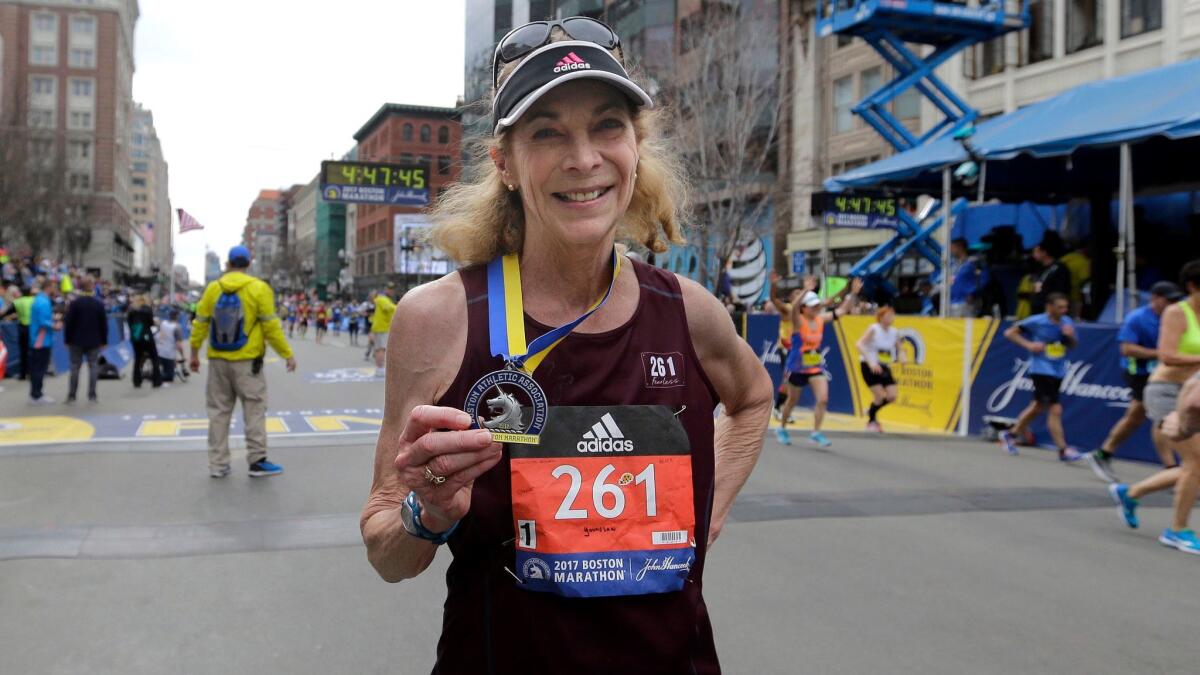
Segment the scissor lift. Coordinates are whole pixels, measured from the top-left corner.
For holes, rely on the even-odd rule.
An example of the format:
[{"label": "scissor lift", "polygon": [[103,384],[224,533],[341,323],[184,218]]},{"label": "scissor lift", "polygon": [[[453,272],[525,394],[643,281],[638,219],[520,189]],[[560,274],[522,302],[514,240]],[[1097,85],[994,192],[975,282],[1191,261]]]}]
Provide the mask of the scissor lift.
[{"label": "scissor lift", "polygon": [[[1028,0],[957,3],[922,0],[819,0],[816,30],[818,36],[847,35],[863,38],[896,70],[896,77],[852,108],[900,153],[944,135],[952,134],[972,125],[979,115],[934,73],[936,68],[961,51],[975,44],[996,38],[1029,25]],[[918,219],[906,213],[900,213],[901,226],[891,240],[883,243],[857,264],[852,271],[853,275],[883,276],[910,250],[914,250],[940,269],[942,248],[931,236],[942,225],[940,204],[936,204],[925,209],[926,217]],[[919,137],[910,131],[887,109],[889,103],[914,86],[944,117]],[[905,44],[929,45],[933,50],[926,56],[920,56]],[[954,215],[966,206],[964,201],[951,207]]]}]

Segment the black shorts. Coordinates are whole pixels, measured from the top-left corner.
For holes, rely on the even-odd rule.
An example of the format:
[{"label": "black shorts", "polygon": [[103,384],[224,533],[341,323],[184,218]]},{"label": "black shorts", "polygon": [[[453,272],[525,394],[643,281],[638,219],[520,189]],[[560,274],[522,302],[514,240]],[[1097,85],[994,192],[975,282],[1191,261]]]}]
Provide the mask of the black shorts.
[{"label": "black shorts", "polygon": [[811,378],[816,377],[823,377],[826,375],[821,371],[813,373],[803,373],[793,372],[788,375],[788,383],[794,386],[802,388],[808,385]]},{"label": "black shorts", "polygon": [[1148,380],[1149,374],[1137,375],[1126,372],[1124,375],[1124,381],[1130,387],[1133,400],[1141,402],[1143,399],[1144,390]]},{"label": "black shorts", "polygon": [[316,328],[322,330],[326,329],[326,321],[322,320],[317,320],[316,323]]},{"label": "black shorts", "polygon": [[1055,404],[1059,403],[1059,392],[1062,380],[1053,376],[1035,374],[1030,376],[1034,387],[1034,400],[1039,403],[1046,404]]},{"label": "black shorts", "polygon": [[890,369],[889,365],[885,364],[880,364],[882,371],[878,374],[872,372],[867,362],[864,361],[860,363],[860,370],[865,382],[868,387],[879,385],[884,387],[889,386],[896,385],[896,383]]}]

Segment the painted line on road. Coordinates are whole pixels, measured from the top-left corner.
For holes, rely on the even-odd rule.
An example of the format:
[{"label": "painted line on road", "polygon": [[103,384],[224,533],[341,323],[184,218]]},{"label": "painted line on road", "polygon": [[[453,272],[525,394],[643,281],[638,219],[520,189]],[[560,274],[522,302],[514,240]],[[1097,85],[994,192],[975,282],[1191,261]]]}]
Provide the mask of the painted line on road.
[{"label": "painted line on road", "polygon": [[[362,545],[358,512],[304,517],[152,526],[113,526],[91,525],[37,528],[0,528],[0,560],[57,558],[76,559],[144,559],[306,549]],[[827,493],[741,494],[732,510],[731,521],[742,523],[829,518],[853,518],[931,515],[976,512],[1022,512],[1073,509],[1113,508],[1103,489],[1097,488],[970,488],[935,490],[879,490]],[[1143,502],[1149,506],[1170,506],[1169,497],[1159,494]]]}]

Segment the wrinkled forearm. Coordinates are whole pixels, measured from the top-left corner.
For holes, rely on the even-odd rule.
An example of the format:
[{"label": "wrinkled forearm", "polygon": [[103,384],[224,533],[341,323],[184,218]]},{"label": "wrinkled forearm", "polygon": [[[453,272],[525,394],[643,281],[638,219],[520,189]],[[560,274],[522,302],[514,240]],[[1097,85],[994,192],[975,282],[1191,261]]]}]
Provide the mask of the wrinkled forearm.
[{"label": "wrinkled forearm", "polygon": [[437,547],[431,543],[409,535],[402,526],[398,506],[375,512],[364,520],[361,528],[369,562],[386,582],[393,583],[416,577],[427,568],[435,556]]},{"label": "wrinkled forearm", "polygon": [[[769,420],[773,397],[768,378],[764,391],[766,395],[757,397],[742,409],[722,415],[715,423],[715,484],[713,508],[713,521],[717,523],[723,522],[732,506],[735,499],[750,475],[761,453],[764,437]],[[762,377],[767,380],[767,374],[763,371]]]}]

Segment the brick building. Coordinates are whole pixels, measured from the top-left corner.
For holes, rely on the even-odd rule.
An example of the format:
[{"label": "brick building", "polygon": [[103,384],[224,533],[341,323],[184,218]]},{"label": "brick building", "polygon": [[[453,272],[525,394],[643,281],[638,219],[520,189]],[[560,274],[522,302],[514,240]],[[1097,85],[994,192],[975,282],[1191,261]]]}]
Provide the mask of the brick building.
[{"label": "brick building", "polygon": [[132,112],[133,41],[138,12],[137,0],[0,0],[0,129],[23,134],[39,181],[70,196],[65,204],[44,215],[45,225],[55,232],[54,242],[38,253],[72,257],[84,267],[110,278],[133,272],[135,231],[132,214],[129,143]]},{"label": "brick building", "polygon": [[[388,103],[381,107],[353,137],[358,142],[357,155],[359,161],[389,163],[419,163],[427,168],[431,204],[445,187],[458,179],[461,166],[461,128],[459,110],[455,108],[429,107]],[[394,215],[421,213],[422,208],[357,204],[355,225],[354,288],[359,294],[379,288],[389,279],[405,284],[395,273]]]},{"label": "brick building", "polygon": [[275,270],[275,261],[282,251],[280,240],[286,227],[286,211],[280,208],[282,194],[280,190],[265,189],[260,191],[249,210],[243,236],[243,240],[254,256],[250,272],[265,279],[269,279]]}]

